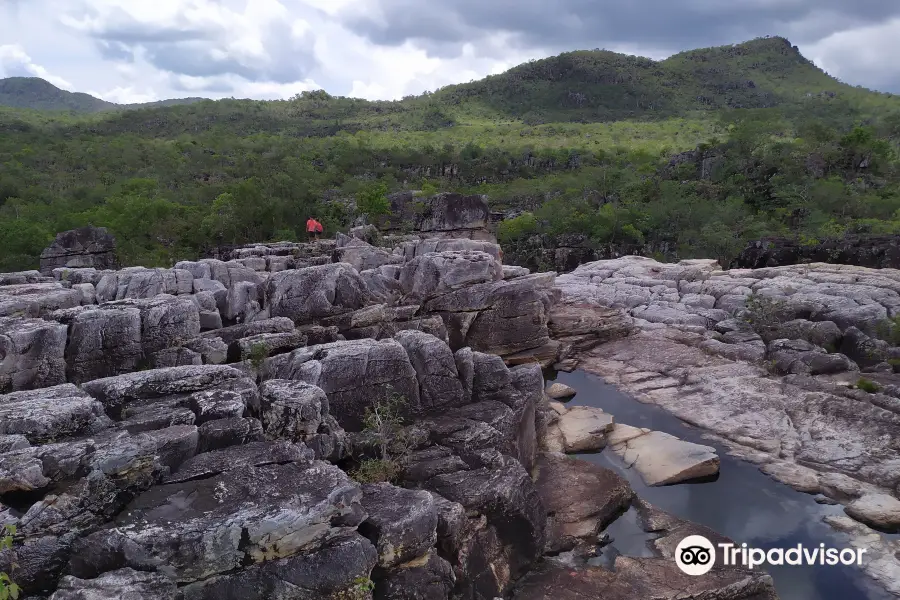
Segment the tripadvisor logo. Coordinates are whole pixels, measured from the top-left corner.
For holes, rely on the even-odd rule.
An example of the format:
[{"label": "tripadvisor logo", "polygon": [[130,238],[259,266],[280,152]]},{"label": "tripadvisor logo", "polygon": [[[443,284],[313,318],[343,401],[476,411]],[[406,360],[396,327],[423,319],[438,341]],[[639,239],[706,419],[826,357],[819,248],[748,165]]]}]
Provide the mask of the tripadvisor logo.
[{"label": "tripadvisor logo", "polygon": [[805,547],[801,544],[788,548],[772,548],[767,550],[750,547],[745,543],[739,546],[732,543],[718,543],[718,552],[712,542],[703,536],[693,535],[684,538],[677,546],[675,552],[676,564],[683,573],[690,575],[703,575],[711,570],[718,560],[722,566],[741,566],[750,569],[764,565],[781,566],[785,565],[794,566],[805,565],[809,566],[862,565],[862,558],[867,549],[861,548],[827,548],[824,543],[814,547]]},{"label": "tripadvisor logo", "polygon": [[691,575],[702,575],[710,571],[715,563],[715,549],[713,545],[707,538],[697,535],[692,535],[684,538],[676,547],[675,556],[677,566],[686,574]]}]

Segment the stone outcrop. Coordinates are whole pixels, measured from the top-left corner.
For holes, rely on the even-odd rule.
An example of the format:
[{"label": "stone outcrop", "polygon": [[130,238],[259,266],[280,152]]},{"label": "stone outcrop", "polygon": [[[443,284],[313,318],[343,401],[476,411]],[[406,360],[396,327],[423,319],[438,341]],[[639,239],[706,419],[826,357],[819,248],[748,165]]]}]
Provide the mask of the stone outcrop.
[{"label": "stone outcrop", "polygon": [[732,268],[747,268],[754,269],[793,265],[805,263],[827,263],[874,268],[900,269],[900,235],[849,235],[839,239],[833,239],[811,244],[802,243],[798,240],[783,238],[772,238],[753,241],[732,261]]},{"label": "stone outcrop", "polygon": [[[900,389],[894,369],[900,350],[880,337],[891,338],[891,319],[900,313],[900,271],[818,263],[770,268],[721,270],[715,262],[696,260],[667,264],[638,256],[586,264],[556,279],[561,305],[554,309],[572,323],[581,312],[589,320],[596,309],[619,312],[619,320],[631,319],[632,334],[578,353],[581,366],[645,402],[659,405],[679,418],[714,435],[737,456],[758,464],[765,473],[801,491],[820,494],[847,507],[849,515],[881,528],[890,527],[891,506],[896,502],[898,483],[895,465],[900,458],[891,440],[900,435]],[[700,449],[694,462],[712,471],[713,455]]]},{"label": "stone outcrop", "polygon": [[[422,235],[385,249],[371,230],[333,242],[261,244],[223,250],[214,258],[177,263],[172,269],[57,268],[50,277],[31,272],[0,275],[0,358],[0,521],[17,526],[13,550],[0,552],[0,572],[16,563],[15,578],[26,597],[63,599],[128,597],[179,600],[309,599],[486,600],[510,596],[515,586],[544,562],[545,555],[589,546],[633,500],[633,490],[611,471],[539,451],[550,423],[542,367],[560,360],[561,344],[551,338],[550,316],[560,294],[553,288],[555,275],[499,264],[500,249],[482,231],[488,217],[483,199],[444,195],[430,200],[421,220]],[[606,442],[612,422],[607,415],[597,427],[566,426],[574,448]],[[388,440],[364,425],[398,398],[402,410]],[[559,329],[569,332],[568,349],[604,338],[576,315]],[[391,482],[368,480],[379,460],[391,462]]]},{"label": "stone outcrop", "polygon": [[59,233],[52,244],[41,252],[40,263],[40,270],[42,274],[49,275],[57,268],[64,267],[77,268],[116,269],[118,265],[115,249],[116,245],[114,237],[103,227],[86,226],[81,228]]}]

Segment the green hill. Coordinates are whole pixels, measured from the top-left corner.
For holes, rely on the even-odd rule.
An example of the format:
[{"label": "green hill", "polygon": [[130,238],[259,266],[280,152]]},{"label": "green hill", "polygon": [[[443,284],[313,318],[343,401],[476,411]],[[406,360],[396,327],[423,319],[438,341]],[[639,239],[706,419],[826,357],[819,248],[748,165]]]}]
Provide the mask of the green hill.
[{"label": "green hill", "polygon": [[12,77],[0,79],[0,106],[47,111],[70,111],[74,113],[92,113],[104,111],[127,109],[161,107],[182,104],[187,104],[203,100],[202,98],[191,98],[167,100],[149,103],[121,105],[96,98],[88,94],[63,90],[40,78],[32,77]]},{"label": "green hill", "polygon": [[30,268],[55,232],[89,223],[107,226],[118,236],[125,261],[157,265],[200,254],[212,245],[295,237],[309,214],[317,214],[331,231],[353,220],[353,197],[388,191],[441,189],[488,194],[495,209],[522,216],[504,222],[500,232],[504,242],[524,253],[551,248],[566,235],[564,246],[633,247],[671,257],[731,256],[749,239],[763,235],[793,235],[809,240],[851,232],[900,232],[900,101],[893,96],[846,85],[818,69],[782,37],[680,53],[660,62],[601,50],[571,52],[521,65],[499,75],[392,102],[335,97],[319,90],[281,101],[186,99],[169,106],[118,106],[29,79],[0,80],[0,106],[0,269]]}]

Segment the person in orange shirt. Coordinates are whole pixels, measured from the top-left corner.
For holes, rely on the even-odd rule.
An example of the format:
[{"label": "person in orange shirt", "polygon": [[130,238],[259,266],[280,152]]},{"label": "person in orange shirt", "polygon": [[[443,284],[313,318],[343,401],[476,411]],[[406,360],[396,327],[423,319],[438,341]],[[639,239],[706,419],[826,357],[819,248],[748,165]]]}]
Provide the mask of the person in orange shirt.
[{"label": "person in orange shirt", "polygon": [[318,221],[311,217],[307,221],[306,225],[309,241],[318,240],[319,238],[319,234],[323,232],[323,226]]}]

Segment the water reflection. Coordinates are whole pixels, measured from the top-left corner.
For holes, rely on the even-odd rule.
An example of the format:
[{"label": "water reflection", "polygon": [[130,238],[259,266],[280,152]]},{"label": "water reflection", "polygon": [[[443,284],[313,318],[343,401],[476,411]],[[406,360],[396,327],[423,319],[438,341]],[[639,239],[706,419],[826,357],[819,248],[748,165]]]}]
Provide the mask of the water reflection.
[{"label": "water reflection", "polygon": [[[838,535],[820,519],[825,515],[843,513],[840,506],[818,505],[811,495],[800,493],[765,476],[754,465],[729,457],[720,447],[721,473],[715,482],[658,487],[647,487],[637,472],[626,468],[619,457],[608,451],[598,454],[580,455],[585,459],[616,470],[626,478],[641,497],[660,508],[681,517],[707,526],[740,543],[762,548],[789,547],[799,543],[813,548],[820,543],[839,548],[848,546],[846,538]],[[782,600],[890,600],[895,598],[877,586],[856,566],[797,566],[767,567]],[[601,408],[615,416],[617,422],[662,431],[693,442],[717,446],[701,436],[701,432],[686,425],[662,409],[633,400],[596,377],[579,371],[572,373],[557,373],[555,380],[575,388],[579,392],[567,406],[583,405]],[[646,543],[627,519],[635,517],[629,513],[622,523],[615,524],[610,532],[615,539],[614,548],[623,554],[636,555],[642,550],[636,547]],[[625,539],[616,539],[616,532]]]}]

